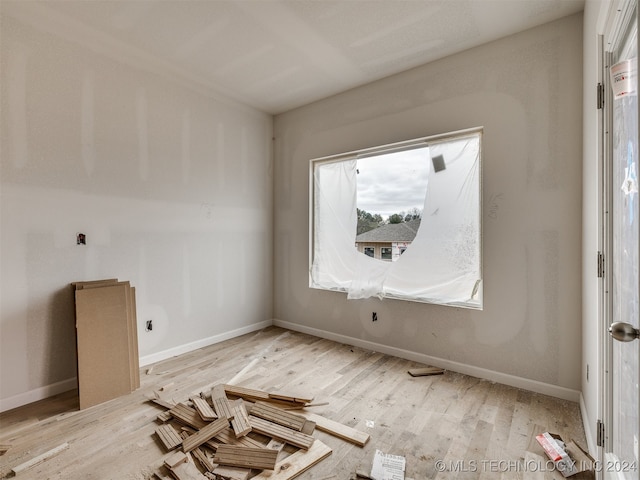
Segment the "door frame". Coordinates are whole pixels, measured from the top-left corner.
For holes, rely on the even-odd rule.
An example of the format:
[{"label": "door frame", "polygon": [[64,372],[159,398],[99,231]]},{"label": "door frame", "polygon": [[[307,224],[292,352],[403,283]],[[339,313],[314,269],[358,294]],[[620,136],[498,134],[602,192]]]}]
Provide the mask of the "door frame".
[{"label": "door frame", "polygon": [[[614,0],[609,2],[603,32],[599,44],[599,70],[601,74],[600,81],[604,88],[604,107],[601,111],[598,121],[601,134],[600,150],[598,157],[599,181],[598,190],[600,214],[598,227],[600,232],[599,249],[604,254],[605,266],[600,285],[599,305],[600,331],[598,336],[600,343],[601,373],[598,386],[601,400],[598,415],[605,422],[602,431],[602,442],[598,443],[597,459],[600,465],[605,465],[605,452],[611,451],[611,427],[613,423],[613,404],[612,391],[613,379],[611,371],[613,360],[613,339],[608,333],[608,329],[613,320],[613,308],[611,295],[612,277],[609,272],[612,255],[612,218],[609,213],[613,202],[612,165],[613,149],[611,130],[613,121],[612,108],[613,96],[610,79],[609,68],[612,62],[612,52],[616,49],[626,32],[634,10],[638,5],[638,0]],[[596,479],[604,479],[604,474],[601,469],[596,469]],[[640,398],[638,408],[640,412]],[[596,435],[600,438],[600,433]]]}]

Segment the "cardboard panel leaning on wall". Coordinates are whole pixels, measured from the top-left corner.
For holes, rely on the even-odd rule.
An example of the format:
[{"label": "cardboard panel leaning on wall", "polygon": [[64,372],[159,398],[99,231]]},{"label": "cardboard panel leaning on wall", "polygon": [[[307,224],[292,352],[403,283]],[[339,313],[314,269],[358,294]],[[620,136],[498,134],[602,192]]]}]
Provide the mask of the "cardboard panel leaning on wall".
[{"label": "cardboard panel leaning on wall", "polygon": [[79,404],[82,409],[113,399],[137,389],[140,385],[137,339],[135,295],[135,289],[127,282],[107,282],[74,282],[75,292],[78,370]]},{"label": "cardboard panel leaning on wall", "polygon": [[[580,301],[582,60],[582,15],[578,14],[481,46],[277,116],[274,125],[276,141],[275,214],[275,318],[282,325],[487,378],[577,400],[580,386]],[[308,179],[310,159],[477,126],[483,126],[483,258],[484,308],[483,312],[411,302],[368,300],[348,301],[345,294],[309,289]],[[373,311],[377,312],[377,322],[371,321]]]}]

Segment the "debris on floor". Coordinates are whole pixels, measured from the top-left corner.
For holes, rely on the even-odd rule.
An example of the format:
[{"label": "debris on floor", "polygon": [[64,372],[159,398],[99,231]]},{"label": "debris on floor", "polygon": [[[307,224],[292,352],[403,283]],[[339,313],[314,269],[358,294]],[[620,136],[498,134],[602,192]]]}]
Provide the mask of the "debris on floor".
[{"label": "debris on floor", "polygon": [[220,384],[213,387],[209,393],[203,392],[187,401],[175,403],[163,398],[157,393],[150,401],[165,409],[156,419],[160,424],[155,431],[156,436],[169,455],[165,458],[163,467],[155,474],[157,478],[164,479],[169,475],[178,480],[194,480],[215,479],[244,480],[251,478],[258,480],[288,480],[294,478],[332,454],[331,448],[312,436],[313,431],[317,429],[362,447],[369,439],[370,435],[303,409],[312,405],[313,398],[304,395],[268,392],[231,385]]},{"label": "debris on floor", "polygon": [[376,450],[370,475],[372,480],[405,480],[405,476],[404,476],[406,464],[405,457],[397,455],[388,454],[384,453],[379,450]]},{"label": "debris on floor", "polygon": [[[527,452],[536,455],[540,458],[546,457],[554,464],[555,470],[561,473],[563,477],[571,477],[580,480],[594,478],[595,465],[595,461],[585,450],[572,440],[565,441],[559,434],[543,431],[542,428],[536,425],[528,446]],[[542,431],[542,433],[536,434],[535,431]]]},{"label": "debris on floor", "polygon": [[413,377],[424,376],[439,375],[443,374],[446,370],[439,368],[430,366],[427,367],[411,369],[407,372]]},{"label": "debris on floor", "polygon": [[12,475],[16,475],[43,462],[48,459],[69,448],[69,444],[66,442],[54,448],[35,457],[28,461],[14,467],[11,470]]}]

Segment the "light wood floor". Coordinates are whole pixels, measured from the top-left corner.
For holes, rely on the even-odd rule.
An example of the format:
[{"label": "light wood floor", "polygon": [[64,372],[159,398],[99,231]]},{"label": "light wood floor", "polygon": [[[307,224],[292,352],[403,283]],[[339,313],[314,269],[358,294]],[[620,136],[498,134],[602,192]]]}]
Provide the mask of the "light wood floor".
[{"label": "light wood floor", "polygon": [[[167,385],[166,397],[181,401],[218,383],[231,383],[256,389],[305,391],[327,405],[309,410],[371,434],[371,439],[363,449],[318,431],[313,435],[334,449],[332,455],[299,477],[303,479],[348,479],[356,469],[369,473],[375,450],[406,456],[406,477],[417,480],[435,478],[562,478],[559,473],[546,471],[542,457],[533,457],[526,451],[532,434],[551,431],[586,445],[578,404],[451,372],[438,376],[414,378],[407,374],[407,369],[422,366],[414,362],[274,327],[269,328],[157,363],[147,375],[148,366],[141,369],[141,388],[130,395],[78,412],[77,393],[71,392],[0,414],[0,444],[11,444],[9,451],[0,458],[0,479],[8,474],[12,468],[66,442],[70,447],[54,457],[20,474],[22,479],[149,479],[167,455],[153,433],[157,425],[154,418],[162,409],[144,400],[155,390]],[[439,459],[448,471],[436,472]],[[539,459],[542,463],[539,468],[530,458]]]}]

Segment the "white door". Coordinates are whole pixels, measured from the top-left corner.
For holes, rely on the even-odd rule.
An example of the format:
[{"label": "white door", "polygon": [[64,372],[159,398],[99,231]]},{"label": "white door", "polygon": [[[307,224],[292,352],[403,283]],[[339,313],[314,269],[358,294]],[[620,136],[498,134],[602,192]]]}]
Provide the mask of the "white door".
[{"label": "white door", "polygon": [[605,479],[637,479],[639,471],[638,459],[639,455],[640,425],[639,417],[640,343],[637,339],[640,326],[639,308],[640,290],[640,256],[638,181],[638,107],[637,84],[637,1],[619,5],[619,15],[604,45],[607,50],[608,100],[606,104],[608,119],[608,151],[606,180],[607,202],[608,263],[607,274],[607,312],[610,336],[607,347],[608,357],[605,406],[607,411],[606,432],[601,470]]}]

